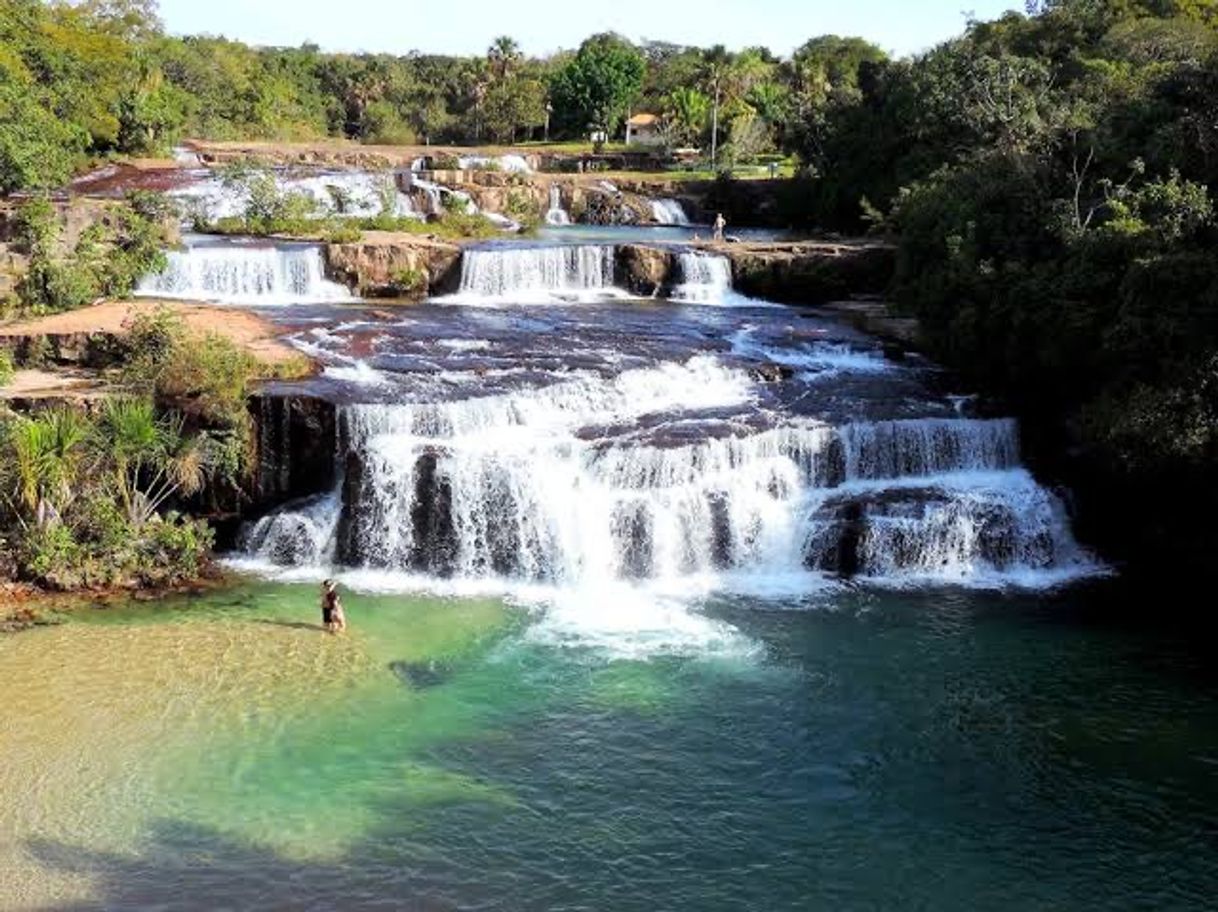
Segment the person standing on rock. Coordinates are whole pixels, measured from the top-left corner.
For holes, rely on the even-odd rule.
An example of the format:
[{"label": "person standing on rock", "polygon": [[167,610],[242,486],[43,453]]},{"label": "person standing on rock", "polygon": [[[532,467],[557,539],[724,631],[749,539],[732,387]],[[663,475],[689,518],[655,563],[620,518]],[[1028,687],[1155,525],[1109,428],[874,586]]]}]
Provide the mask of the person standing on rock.
[{"label": "person standing on rock", "polygon": [[334,634],[344,631],[346,627],[345,615],[335,581],[327,579],[323,582],[322,587],[321,603],[323,626],[327,632]]},{"label": "person standing on rock", "polygon": [[713,225],[713,240],[717,242],[723,242],[724,238],[724,230],[726,226],[726,220],[721,212],[716,215]]}]

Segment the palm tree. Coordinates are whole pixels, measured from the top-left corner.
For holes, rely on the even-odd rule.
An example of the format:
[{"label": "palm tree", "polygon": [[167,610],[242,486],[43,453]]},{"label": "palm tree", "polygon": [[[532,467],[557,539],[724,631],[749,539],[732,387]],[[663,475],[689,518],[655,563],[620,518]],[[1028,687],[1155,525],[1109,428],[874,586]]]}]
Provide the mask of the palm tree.
[{"label": "palm tree", "polygon": [[15,498],[23,512],[32,517],[36,527],[43,529],[59,521],[63,512],[75,497],[75,483],[86,452],[89,430],[87,423],[78,413],[64,409],[16,421],[9,431],[16,485]]},{"label": "palm tree", "polygon": [[514,66],[522,57],[521,51],[517,42],[509,36],[503,35],[494,39],[487,52],[487,59],[498,80],[503,81],[509,76]]},{"label": "palm tree", "polygon": [[705,127],[710,106],[710,99],[696,88],[686,86],[675,89],[668,97],[666,119],[681,144],[690,144],[696,141]]},{"label": "palm tree", "polygon": [[197,440],[184,436],[182,418],[163,421],[157,418],[152,402],[146,399],[119,398],[108,400],[101,417],[101,430],[109,451],[115,483],[131,525],[137,529],[149,522],[169,498],[179,492],[190,494],[197,492],[202,484],[203,460]]},{"label": "palm tree", "polygon": [[723,95],[733,61],[733,55],[722,45],[717,45],[704,52],[701,70],[703,83],[707,88],[713,100],[712,111],[712,148],[711,159],[713,168],[717,162],[719,113]]}]

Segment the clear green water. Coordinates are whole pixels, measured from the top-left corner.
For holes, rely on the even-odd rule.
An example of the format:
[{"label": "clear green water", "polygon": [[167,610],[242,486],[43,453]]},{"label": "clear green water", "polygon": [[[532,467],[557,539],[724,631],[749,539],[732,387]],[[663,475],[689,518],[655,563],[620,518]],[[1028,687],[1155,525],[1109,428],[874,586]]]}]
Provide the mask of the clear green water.
[{"label": "clear green water", "polygon": [[334,639],[316,631],[314,588],[256,584],[202,598],[83,614],[67,625],[0,639],[0,669],[11,694],[0,714],[0,908],[217,909],[228,908],[576,910],[1017,909],[1205,909],[1218,894],[1218,701],[1214,678],[1188,636],[1112,620],[1108,594],[1009,598],[956,593],[840,594],[815,610],[778,611],[726,600],[704,610],[737,630],[751,649],[617,661],[596,650],[548,645],[529,634],[536,619],[495,602],[348,595],[351,635]]}]

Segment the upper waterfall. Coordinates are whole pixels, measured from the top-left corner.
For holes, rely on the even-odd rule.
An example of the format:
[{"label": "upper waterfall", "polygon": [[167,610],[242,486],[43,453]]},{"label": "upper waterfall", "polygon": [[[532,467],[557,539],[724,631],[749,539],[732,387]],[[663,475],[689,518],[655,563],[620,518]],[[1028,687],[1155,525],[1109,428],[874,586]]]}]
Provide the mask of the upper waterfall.
[{"label": "upper waterfall", "polygon": [[553,226],[565,226],[571,224],[570,216],[563,206],[561,188],[556,184],[552,184],[549,191],[549,208],[545,217],[546,223]]},{"label": "upper waterfall", "polygon": [[690,221],[681,203],[673,199],[658,199],[650,201],[654,220],[660,225],[688,226]]}]

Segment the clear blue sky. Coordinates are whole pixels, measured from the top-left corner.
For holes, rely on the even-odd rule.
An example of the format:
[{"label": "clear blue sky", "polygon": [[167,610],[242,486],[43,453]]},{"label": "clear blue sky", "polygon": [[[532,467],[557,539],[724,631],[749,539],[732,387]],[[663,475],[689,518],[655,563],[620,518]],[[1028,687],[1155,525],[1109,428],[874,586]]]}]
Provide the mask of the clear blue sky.
[{"label": "clear blue sky", "polygon": [[452,0],[448,3],[419,0],[168,0],[161,0],[161,14],[172,34],[219,34],[254,44],[295,46],[311,40],[327,50],[405,53],[410,50],[452,54],[482,54],[495,35],[510,34],[532,55],[574,46],[591,33],[614,30],[635,40],[648,39],[703,46],[722,43],[734,48],[761,44],[784,56],[808,38],[823,34],[860,35],[899,55],[923,50],[962,31],[967,12],[986,20],[1023,5],[1019,0],[682,0]]}]

